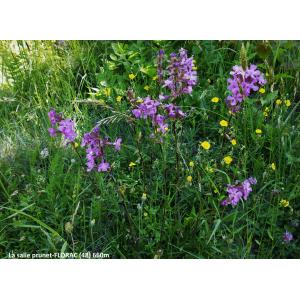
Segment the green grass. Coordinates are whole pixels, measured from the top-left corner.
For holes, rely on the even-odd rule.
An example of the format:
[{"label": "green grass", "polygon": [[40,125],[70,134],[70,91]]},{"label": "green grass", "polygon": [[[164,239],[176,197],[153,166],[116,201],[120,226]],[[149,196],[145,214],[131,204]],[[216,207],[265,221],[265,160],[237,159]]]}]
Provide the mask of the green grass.
[{"label": "green grass", "polygon": [[[264,42],[244,42],[249,63],[255,63],[267,76],[266,94],[257,94],[246,100],[240,113],[230,116],[224,101],[227,95],[227,79],[232,66],[240,63],[241,41],[139,41],[121,42],[69,41],[63,42],[21,41],[14,43],[2,41],[0,45],[1,62],[0,111],[0,257],[5,258],[9,253],[100,252],[107,253],[114,258],[300,258],[299,226],[300,218],[300,122],[299,81],[300,59],[299,42],[280,41]],[[156,143],[148,137],[152,130],[147,122],[134,120],[130,112],[131,107],[126,97],[128,88],[132,88],[136,96],[145,97],[149,93],[154,99],[162,90],[152,78],[156,75],[156,53],[161,47],[168,53],[177,52],[182,46],[193,55],[197,63],[199,81],[191,96],[181,97],[178,103],[188,115],[183,120],[172,123],[163,143]],[[108,161],[112,163],[112,173],[86,172],[72,146],[62,147],[59,139],[50,138],[47,130],[50,126],[47,114],[51,107],[76,120],[78,133],[80,137],[99,121],[102,135],[112,138],[122,137],[123,142],[120,154],[108,152]],[[245,179],[254,176],[258,182],[248,200],[233,208],[220,206],[220,202],[226,197],[226,184]],[[293,233],[295,239],[287,245],[281,241],[285,229]],[[209,141],[212,146],[208,152],[198,146],[201,141]],[[291,106],[275,104],[276,99],[291,99]],[[221,119],[230,120],[228,129],[224,129],[218,124]],[[290,207],[284,208],[278,204],[281,199],[289,199]],[[224,164],[223,158],[228,155],[234,158],[230,165]],[[50,155],[42,160],[40,153],[46,147]],[[211,97],[221,97],[221,102],[211,103]],[[136,74],[134,81],[127,78],[130,73]],[[85,151],[79,147],[77,152],[84,157]],[[234,137],[238,144],[234,146],[229,141]],[[129,168],[129,162],[136,162],[136,167]],[[261,136],[254,133],[257,128],[262,130]],[[268,106],[268,117],[262,114]],[[120,103],[115,100],[119,94],[122,98]],[[276,163],[276,171],[271,168],[271,163]],[[192,176],[191,185],[185,178]],[[151,88],[148,92],[144,89],[145,84]],[[105,94],[106,88],[110,88],[110,95]],[[142,198],[143,192],[147,194],[146,200]],[[190,161],[194,161],[194,167],[189,166]]]}]

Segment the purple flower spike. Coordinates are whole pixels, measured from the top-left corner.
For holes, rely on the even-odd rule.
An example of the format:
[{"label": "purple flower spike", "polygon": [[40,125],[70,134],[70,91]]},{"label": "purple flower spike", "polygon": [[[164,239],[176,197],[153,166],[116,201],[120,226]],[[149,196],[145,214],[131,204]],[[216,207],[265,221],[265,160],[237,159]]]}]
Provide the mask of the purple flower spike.
[{"label": "purple flower spike", "polygon": [[193,57],[188,58],[186,49],[179,49],[179,55],[173,52],[170,56],[170,63],[167,69],[168,77],[164,82],[163,86],[168,88],[171,91],[173,99],[183,94],[191,94],[192,92],[193,86],[195,86],[197,82],[197,74],[196,69],[194,66],[194,62]]},{"label": "purple flower spike", "polygon": [[231,112],[235,113],[239,111],[241,107],[241,104],[247,96],[248,97],[253,92],[255,92],[262,86],[266,84],[266,81],[263,74],[258,70],[257,71],[257,66],[252,64],[245,70],[240,66],[234,66],[229,74],[233,77],[228,79],[228,89],[232,95],[229,95],[226,100],[226,103]]}]

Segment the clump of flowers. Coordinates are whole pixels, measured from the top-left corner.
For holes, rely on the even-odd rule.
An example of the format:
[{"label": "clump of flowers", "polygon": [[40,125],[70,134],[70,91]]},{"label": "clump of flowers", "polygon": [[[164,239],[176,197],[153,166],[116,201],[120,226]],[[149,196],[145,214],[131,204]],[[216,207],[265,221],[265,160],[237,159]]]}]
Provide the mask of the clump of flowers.
[{"label": "clump of flowers", "polygon": [[67,144],[74,141],[77,136],[77,134],[75,131],[75,126],[74,122],[70,119],[63,119],[62,114],[63,113],[57,113],[53,108],[48,114],[52,127],[48,129],[49,134],[53,137],[57,135],[55,134],[61,133],[64,138]]},{"label": "clump of flowers", "polygon": [[[170,58],[169,65],[167,69],[168,78],[164,82],[163,86],[168,88],[171,92],[173,99],[183,94],[191,94],[192,92],[193,86],[195,86],[197,82],[197,71],[195,70],[193,57],[188,57],[185,49],[181,48],[179,51],[179,55],[175,53],[171,53]],[[158,72],[158,76],[161,76],[161,72]],[[159,55],[160,58],[160,52]]]},{"label": "clump of flowers", "polygon": [[290,232],[286,230],[283,235],[283,241],[286,243],[288,243],[293,240],[293,236],[291,232],[290,234]]},{"label": "clump of flowers", "polygon": [[110,170],[110,165],[105,159],[105,148],[108,146],[113,146],[116,151],[120,151],[122,139],[118,137],[114,142],[110,142],[108,138],[106,137],[102,139],[100,136],[100,127],[94,127],[91,132],[84,134],[81,145],[82,147],[86,147],[87,169],[88,173],[94,169],[99,172],[105,172]]},{"label": "clump of flowers", "polygon": [[225,206],[232,205],[233,207],[237,205],[241,199],[247,200],[249,196],[250,192],[252,192],[252,185],[255,185],[258,181],[254,178],[250,177],[242,182],[241,184],[231,185],[227,185],[228,198],[222,201],[221,205]]},{"label": "clump of flowers", "polygon": [[[148,118],[152,120],[152,124],[158,132],[165,133],[168,131],[168,126],[165,122],[167,118],[175,119],[176,118],[181,118],[185,116],[184,112],[177,106],[173,104],[168,104],[164,105],[161,101],[157,100],[152,100],[149,96],[143,99],[142,103],[138,104],[136,108],[132,110],[133,115],[138,119],[142,118],[147,119]],[[161,108],[159,113],[158,108]]]},{"label": "clump of flowers", "polygon": [[232,113],[239,111],[241,107],[241,103],[243,102],[246,97],[250,96],[251,93],[259,90],[259,88],[265,85],[267,81],[265,79],[263,74],[258,70],[256,65],[252,64],[244,70],[242,66],[234,66],[230,74],[233,77],[228,79],[228,88],[231,93],[226,99],[226,103]]},{"label": "clump of flowers", "polygon": [[[157,100],[152,100],[149,96],[143,99],[135,99],[135,97],[129,97],[130,102],[137,106],[132,110],[132,114],[138,119],[151,119],[153,127],[156,127],[155,131],[164,134],[169,130],[167,122],[166,124],[167,119],[176,119],[185,117],[185,114],[179,107],[172,103],[163,102],[171,97],[174,99],[180,95],[185,94],[190,94],[192,91],[192,87],[197,83],[197,72],[195,71],[194,62],[192,57],[188,58],[186,49],[180,49],[179,54],[173,53],[170,56],[170,63],[166,70],[163,69],[164,51],[160,50],[157,57],[157,78],[159,83],[165,87],[169,88],[171,91],[171,96],[160,94]],[[164,81],[164,74],[167,74],[168,78]]]}]

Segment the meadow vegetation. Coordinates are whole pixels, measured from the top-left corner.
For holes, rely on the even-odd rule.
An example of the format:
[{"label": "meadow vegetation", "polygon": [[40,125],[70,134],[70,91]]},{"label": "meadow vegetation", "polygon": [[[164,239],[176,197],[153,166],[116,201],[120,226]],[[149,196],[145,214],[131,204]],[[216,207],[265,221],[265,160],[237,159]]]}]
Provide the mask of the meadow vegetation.
[{"label": "meadow vegetation", "polygon": [[10,252],[44,253],[99,252],[108,253],[111,258],[300,258],[299,224],[300,220],[300,120],[299,81],[300,59],[299,42],[295,41],[16,41],[0,41],[0,258],[6,258]]}]

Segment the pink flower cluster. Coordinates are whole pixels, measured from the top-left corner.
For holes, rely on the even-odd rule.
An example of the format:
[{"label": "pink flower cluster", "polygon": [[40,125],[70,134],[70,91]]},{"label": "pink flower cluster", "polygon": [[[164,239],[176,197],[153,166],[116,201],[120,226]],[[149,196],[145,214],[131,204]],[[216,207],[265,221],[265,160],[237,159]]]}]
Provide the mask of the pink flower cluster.
[{"label": "pink flower cluster", "polygon": [[[168,124],[165,122],[167,118],[180,118],[186,115],[181,111],[179,107],[173,104],[168,104],[164,105],[161,101],[153,100],[148,96],[134,109],[132,111],[133,115],[138,119],[145,119],[150,118],[152,121],[152,125],[157,128],[157,132],[165,133],[168,129]],[[160,114],[158,109],[160,108]]]},{"label": "pink flower cluster", "polygon": [[244,99],[250,95],[252,91],[254,92],[258,90],[262,86],[266,84],[266,81],[263,74],[258,70],[256,65],[253,64],[245,70],[240,66],[234,66],[230,74],[233,77],[228,79],[228,88],[232,94],[226,98],[226,103],[229,108],[231,112],[236,112],[240,110],[240,106]]},{"label": "pink flower cluster", "polygon": [[228,198],[222,201],[221,205],[225,206],[229,205],[236,206],[239,202],[241,199],[247,200],[249,195],[252,191],[252,187],[251,186],[256,184],[257,182],[258,181],[254,178],[250,177],[242,182],[241,184],[231,185],[227,185]]},{"label": "pink flower cluster", "polygon": [[[94,169],[100,172],[105,172],[110,170],[110,165],[105,159],[105,148],[108,146],[113,146],[116,151],[120,151],[122,139],[118,138],[113,142],[109,141],[108,136],[102,139],[100,136],[100,131],[99,127],[95,127],[91,132],[84,134],[81,145],[82,147],[86,147],[87,169],[88,173]],[[48,114],[52,127],[48,129],[50,136],[56,136],[57,133],[61,133],[66,141],[69,143],[74,141],[77,136],[74,127],[75,127],[74,122],[70,119],[63,120],[62,113],[57,113],[52,109]]]},{"label": "pink flower cluster", "polygon": [[67,143],[67,144],[74,141],[77,136],[77,134],[75,131],[75,126],[74,122],[70,119],[63,119],[62,114],[63,113],[58,113],[53,109],[52,108],[48,114],[52,127],[48,129],[50,136],[54,137],[58,133],[62,134],[62,135]]}]

